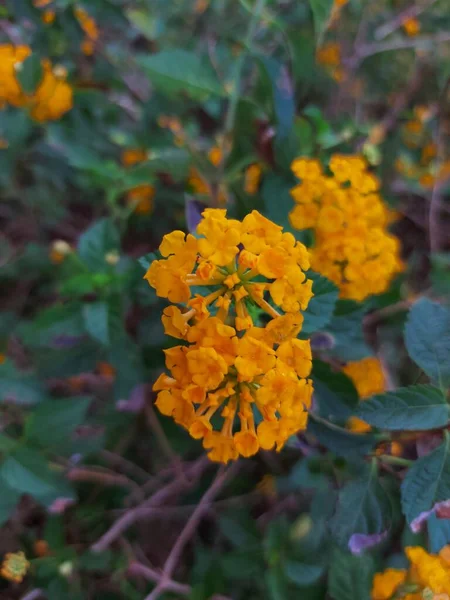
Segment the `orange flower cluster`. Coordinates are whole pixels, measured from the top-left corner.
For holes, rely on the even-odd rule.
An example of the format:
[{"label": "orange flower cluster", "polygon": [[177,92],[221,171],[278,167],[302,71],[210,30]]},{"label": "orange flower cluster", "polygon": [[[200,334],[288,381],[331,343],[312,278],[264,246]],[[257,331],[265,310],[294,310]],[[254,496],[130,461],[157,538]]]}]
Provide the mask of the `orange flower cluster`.
[{"label": "orange flower cluster", "polygon": [[329,42],[318,48],[316,55],[317,63],[327,68],[331,76],[335,81],[340,82],[344,79],[344,71],[342,67],[341,46],[335,42]]},{"label": "orange flower cluster", "polygon": [[386,230],[392,218],[392,214],[385,206],[379,194],[379,183],[376,177],[368,171],[366,162],[361,156],[332,155],[329,165],[330,175],[324,172],[318,159],[298,158],[292,163],[292,170],[302,182],[290,191],[296,205],[289,215],[292,226],[298,229],[313,228],[315,235],[315,243],[311,256],[312,268],[327,277],[339,286],[341,297],[361,301],[371,294],[378,294],[386,291],[393,277],[403,269],[399,253],[399,240]]},{"label": "orange flower cluster", "polygon": [[[445,546],[438,555],[430,554],[421,547],[407,547],[405,551],[410,563],[410,570],[398,569],[388,569],[381,573],[376,574],[373,581],[372,594],[372,600],[422,600],[426,598],[433,600],[444,600],[450,589],[450,546]],[[443,596],[436,596],[443,593]]]},{"label": "orange flower cluster", "polygon": [[31,49],[27,46],[15,46],[7,44],[0,46],[0,108],[8,104],[17,107],[25,107],[29,109],[32,118],[39,122],[58,119],[73,107],[73,96],[72,89],[66,81],[67,72],[63,67],[57,66],[53,67],[49,60],[42,60],[43,76],[34,93],[28,94],[23,90],[17,78],[17,73],[22,67],[22,62],[31,55]]},{"label": "orange flower cluster", "polygon": [[[134,212],[137,214],[148,214],[152,212],[153,208],[153,202],[156,190],[154,186],[150,184],[142,184],[133,188],[127,192],[126,199],[127,203],[132,207],[134,207]],[[148,153],[141,149],[127,149],[122,154],[122,164],[127,167],[130,167],[148,160]]]},{"label": "orange flower cluster", "polygon": [[99,31],[96,22],[87,12],[87,11],[80,7],[75,7],[74,13],[82,29],[85,34],[85,38],[81,45],[81,50],[86,56],[90,56],[94,53],[95,45],[99,37]]},{"label": "orange flower cluster", "polygon": [[4,558],[0,571],[0,575],[7,580],[18,583],[22,582],[29,568],[30,564],[22,551],[14,553],[7,553]]},{"label": "orange flower cluster", "polygon": [[[159,296],[186,307],[182,310],[173,304],[164,310],[162,320],[167,335],[183,340],[183,344],[166,350],[166,363],[171,375],[162,374],[155,383],[154,390],[159,392],[156,404],[162,413],[172,417],[196,439],[202,439],[211,460],[225,463],[240,456],[249,457],[260,449],[282,448],[288,438],[306,426],[312,391],[312,383],[308,378],[312,364],[310,341],[297,339],[303,320],[301,311],[305,310],[312,295],[312,281],[306,278],[305,272],[309,267],[308,250],[291,235],[256,211],[246,216],[242,222],[226,218],[226,209],[206,209],[197,230],[198,237],[177,230],[164,237],[159,249],[164,259],[153,261],[145,277]],[[265,312],[271,319],[265,327],[255,325],[255,314]]]},{"label": "orange flower cluster", "polygon": [[[361,400],[366,399],[375,394],[382,393],[385,389],[385,383],[383,371],[379,360],[374,357],[368,357],[359,361],[348,362],[342,370],[353,382],[357,390],[359,396]],[[363,433],[371,430],[371,426],[361,419],[355,417],[351,417],[347,424],[350,430],[359,433]]]},{"label": "orange flower cluster", "polygon": [[53,23],[56,17],[55,11],[51,8],[45,8],[53,2],[53,0],[33,0],[33,5],[37,8],[44,8],[41,18],[44,24],[49,24]]}]

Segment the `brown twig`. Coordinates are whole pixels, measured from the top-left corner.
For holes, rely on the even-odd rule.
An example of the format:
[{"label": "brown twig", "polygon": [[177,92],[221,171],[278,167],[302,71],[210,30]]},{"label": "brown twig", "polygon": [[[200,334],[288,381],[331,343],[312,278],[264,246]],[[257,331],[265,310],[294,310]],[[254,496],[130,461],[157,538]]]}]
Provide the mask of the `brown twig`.
[{"label": "brown twig", "polygon": [[391,305],[382,308],[378,310],[372,312],[368,314],[364,317],[364,326],[369,327],[373,327],[377,325],[384,320],[401,312],[408,311],[414,301],[412,300],[403,300]]},{"label": "brown twig", "polygon": [[351,68],[355,68],[360,65],[362,61],[370,56],[384,52],[411,48],[432,47],[436,44],[450,41],[450,32],[441,32],[433,36],[419,36],[409,39],[403,39],[378,43],[364,43],[359,46],[354,56],[345,61],[346,65]]},{"label": "brown twig", "polygon": [[185,473],[156,492],[155,494],[135,508],[129,510],[113,524],[109,530],[96,542],[91,547],[92,552],[102,552],[111,544],[123,534],[123,532],[140,519],[142,514],[148,514],[148,509],[159,506],[171,496],[176,493],[189,488],[192,483],[198,479],[209,463],[205,457],[202,457],[195,462],[191,466]]},{"label": "brown twig", "polygon": [[[136,575],[141,576],[148,580],[158,584],[161,582],[163,575],[157,571],[139,562],[132,562],[127,570],[130,575]],[[168,579],[165,586],[165,590],[174,592],[187,597],[191,592],[191,588],[189,585],[176,582],[171,579]]]},{"label": "brown twig", "polygon": [[155,588],[144,600],[156,600],[167,588],[167,583],[171,581],[171,578],[176,567],[183,549],[194,533],[213,499],[220,491],[233,468],[226,470],[223,466],[217,475],[215,480],[203,496],[196,508],[188,520],[169,554],[164,566],[160,580]]},{"label": "brown twig", "polygon": [[112,466],[120,469],[137,479],[142,479],[145,483],[151,477],[149,473],[134,463],[128,460],[120,455],[110,451],[106,450],[102,450],[99,454],[104,460]]},{"label": "brown twig", "polygon": [[429,0],[426,2],[417,4],[410,6],[401,12],[392,19],[377,28],[374,33],[374,38],[379,41],[383,39],[400,28],[407,19],[414,18],[423,12],[433,4],[437,0]]}]

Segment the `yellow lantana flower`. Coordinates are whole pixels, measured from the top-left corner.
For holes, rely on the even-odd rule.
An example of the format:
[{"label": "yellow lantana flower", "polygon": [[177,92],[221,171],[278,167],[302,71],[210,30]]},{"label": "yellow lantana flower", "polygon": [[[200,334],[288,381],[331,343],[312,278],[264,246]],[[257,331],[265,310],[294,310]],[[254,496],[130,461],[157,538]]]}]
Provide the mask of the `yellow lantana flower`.
[{"label": "yellow lantana flower", "polygon": [[30,564],[22,551],[14,553],[7,553],[4,558],[0,571],[0,575],[7,580],[19,583],[22,582],[29,569]]},{"label": "yellow lantana flower", "polygon": [[[312,295],[311,284],[303,271],[309,268],[308,252],[305,247],[255,210],[241,222],[227,218],[225,209],[206,209],[197,230],[199,238],[176,231],[164,236],[159,249],[163,258],[152,263],[145,277],[160,296],[185,307],[168,306],[164,311],[162,319],[166,334],[188,343],[165,351],[169,375],[160,376],[153,387],[158,393],[156,405],[163,414],[171,416],[196,439],[202,439],[211,460],[223,462],[253,455],[261,448],[269,449],[276,445],[279,451],[289,437],[305,427],[312,394],[312,382],[307,378],[311,370],[312,360],[309,341],[296,339],[304,319],[299,310],[306,307]],[[258,309],[265,312],[273,319],[264,327],[256,327],[251,312]],[[191,295],[192,286],[208,289],[206,293]],[[278,281],[282,282],[282,289],[274,295],[272,287]],[[279,295],[283,315],[274,304]],[[270,252],[282,260],[275,261],[268,256]]]}]

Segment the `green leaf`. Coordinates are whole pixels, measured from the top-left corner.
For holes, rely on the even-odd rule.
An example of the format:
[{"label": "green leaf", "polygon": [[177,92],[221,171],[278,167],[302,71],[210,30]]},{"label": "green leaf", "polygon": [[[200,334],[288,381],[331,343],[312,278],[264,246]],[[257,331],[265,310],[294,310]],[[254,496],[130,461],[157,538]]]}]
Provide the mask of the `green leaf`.
[{"label": "green leaf", "polygon": [[450,384],[450,311],[439,304],[423,297],[414,304],[410,311],[405,329],[405,339],[407,350],[412,359],[419,365],[432,380],[446,386]]},{"label": "green leaf", "polygon": [[43,72],[41,64],[41,58],[37,53],[33,53],[22,62],[16,73],[16,77],[21,87],[26,94],[33,94],[41,81],[43,76]]},{"label": "green leaf", "polygon": [[224,95],[224,91],[211,67],[203,62],[196,53],[178,49],[170,49],[148,56],[139,56],[137,60],[140,65],[148,75],[153,86],[160,91],[170,96],[183,92],[196,99],[203,100],[212,94],[219,95]]},{"label": "green leaf", "polygon": [[40,381],[34,375],[26,373],[20,372],[12,365],[10,361],[6,361],[4,364],[0,365],[0,402],[9,402],[20,405],[31,405],[39,403],[44,397],[44,390]]},{"label": "green leaf", "polygon": [[272,90],[274,111],[276,120],[278,126],[277,133],[280,138],[286,138],[290,133],[293,127],[295,112],[295,107],[294,92],[292,82],[286,66],[271,57],[262,56],[258,55],[257,57],[264,69],[270,81]]},{"label": "green leaf", "polygon": [[265,216],[284,228],[287,231],[295,233],[290,224],[288,216],[293,207],[293,202],[290,193],[290,189],[294,186],[291,182],[278,174],[270,173],[264,177],[263,184],[261,192],[264,204],[264,212]]},{"label": "green leaf", "polygon": [[70,436],[85,420],[91,399],[86,397],[72,397],[55,400],[49,400],[42,403],[39,406],[28,418],[25,431],[26,438],[32,442],[37,443],[45,447],[68,443]]},{"label": "green leaf", "polygon": [[443,443],[429,454],[417,460],[409,470],[401,486],[402,510],[409,524],[434,508],[435,504],[450,499],[450,434],[446,431]]},{"label": "green leaf", "polygon": [[434,512],[427,520],[428,537],[430,546],[429,551],[438,554],[442,548],[450,543],[450,519],[442,519],[437,517]]},{"label": "green leaf", "polygon": [[155,15],[151,15],[150,13],[143,10],[135,9],[127,9],[125,13],[130,22],[136,27],[136,29],[148,39],[153,39],[156,37],[157,27],[157,20],[155,19]]},{"label": "green leaf", "polygon": [[304,315],[304,320],[302,328],[302,333],[308,335],[314,332],[322,329],[330,322],[339,293],[338,287],[325,277],[309,270],[307,276],[314,281],[312,288],[314,295],[310,301]]},{"label": "green leaf", "polygon": [[287,580],[282,568],[281,565],[275,565],[274,567],[265,572],[265,578],[267,589],[267,596],[268,600],[289,600],[289,594]]},{"label": "green leaf", "polygon": [[318,44],[320,44],[324,33],[329,23],[330,18],[333,5],[333,0],[309,0],[309,2],[313,16],[314,24],[315,31]]},{"label": "green leaf", "polygon": [[86,330],[89,335],[95,340],[106,346],[110,343],[109,324],[109,305],[105,302],[91,302],[93,303],[88,303],[83,306],[83,316]]},{"label": "green leaf", "polygon": [[370,536],[383,533],[389,528],[392,510],[390,500],[388,496],[378,480],[378,473],[376,467],[367,467],[362,475],[346,484],[338,493],[338,504],[335,514],[331,520],[330,525],[333,536],[340,547],[347,548],[352,535],[357,534]]},{"label": "green leaf", "polygon": [[287,576],[292,582],[301,587],[309,586],[318,580],[322,575],[324,571],[324,565],[308,564],[292,560],[288,560],[283,563],[284,570]]},{"label": "green leaf", "polygon": [[330,597],[334,600],[370,600],[371,596],[372,581],[375,570],[375,566],[373,558],[367,553],[360,556],[355,556],[336,547],[332,554],[329,575],[329,589]]},{"label": "green leaf", "polygon": [[105,218],[96,222],[87,230],[81,236],[78,243],[78,252],[80,257],[89,269],[93,271],[106,271],[110,269],[109,265],[105,262],[105,255],[109,252],[114,251],[118,251],[120,247],[120,237],[117,229],[111,220]]},{"label": "green leaf", "polygon": [[357,412],[357,416],[373,426],[388,430],[427,430],[445,426],[449,419],[449,407],[441,390],[431,385],[416,385],[373,396],[360,404]]},{"label": "green leaf", "polygon": [[351,361],[360,360],[368,356],[372,355],[372,351],[367,344],[364,337],[363,324],[365,309],[355,302],[344,300],[338,300],[336,304],[334,315],[324,330],[333,337],[334,344],[330,353],[341,361]]},{"label": "green leaf", "polygon": [[1,477],[0,480],[1,489],[0,500],[0,527],[8,520],[15,509],[21,497],[21,494],[15,490],[11,489]]},{"label": "green leaf", "polygon": [[20,494],[28,494],[47,505],[54,501],[57,497],[73,497],[73,493],[70,487],[61,474],[51,469],[45,459],[37,452],[33,449],[21,447],[7,457],[0,468],[0,475],[11,489]]},{"label": "green leaf", "polygon": [[146,271],[147,271],[153,261],[158,259],[158,257],[155,252],[151,252],[139,258],[138,261],[142,268]]},{"label": "green leaf", "polygon": [[335,418],[345,420],[353,414],[359,403],[359,396],[353,383],[344,373],[333,371],[329,364],[323,362],[318,360],[313,360],[313,366],[312,377],[314,385],[315,396],[318,401],[320,415],[326,419]]},{"label": "green leaf", "polygon": [[335,426],[331,423],[327,424],[310,413],[308,421],[308,426],[307,431],[316,437],[320,443],[332,452],[341,457],[354,458],[355,456],[366,456],[372,449],[377,441],[376,437],[371,434],[355,434],[340,427]]}]

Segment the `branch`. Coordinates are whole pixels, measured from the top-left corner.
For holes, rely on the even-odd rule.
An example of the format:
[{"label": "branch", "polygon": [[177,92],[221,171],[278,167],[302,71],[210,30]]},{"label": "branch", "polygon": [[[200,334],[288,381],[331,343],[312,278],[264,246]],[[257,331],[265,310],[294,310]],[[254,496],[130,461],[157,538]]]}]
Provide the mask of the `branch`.
[{"label": "branch", "polygon": [[39,589],[35,589],[22,596],[21,600],[37,600],[38,598],[42,598],[46,596],[43,590]]},{"label": "branch", "polygon": [[414,18],[423,12],[433,4],[437,0],[429,0],[421,4],[417,4],[409,7],[401,12],[392,19],[377,28],[374,33],[374,37],[377,41],[383,39],[400,28],[407,19]]},{"label": "branch", "polygon": [[208,459],[202,457],[194,463],[179,477],[156,492],[155,494],[135,508],[129,510],[113,524],[111,528],[95,543],[91,547],[92,552],[102,552],[119,537],[144,514],[147,515],[149,508],[160,506],[171,496],[177,492],[181,492],[190,487],[192,483],[198,479],[209,463]]},{"label": "branch", "polygon": [[173,573],[176,567],[183,549],[194,533],[213,499],[217,495],[232,472],[233,468],[227,470],[222,467],[213,483],[203,496],[196,508],[190,517],[169,554],[164,566],[161,578],[154,590],[144,600],[156,600],[167,588],[167,584],[171,579]]},{"label": "branch", "polygon": [[[155,570],[138,562],[132,562],[127,570],[130,575],[140,575],[148,580],[159,584],[161,582],[163,575]],[[191,592],[191,587],[186,584],[181,584],[170,579],[166,581],[165,590],[174,592],[187,597]]]}]

